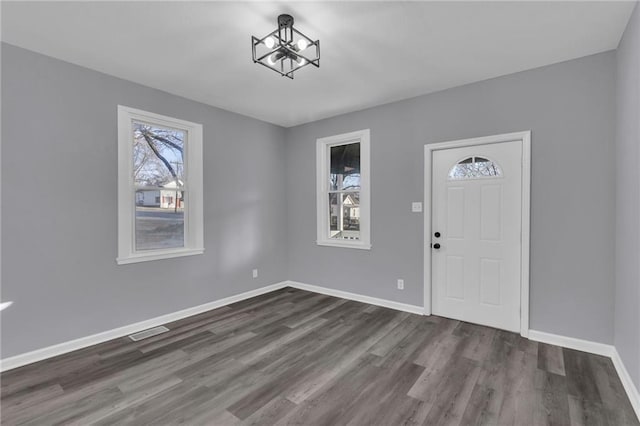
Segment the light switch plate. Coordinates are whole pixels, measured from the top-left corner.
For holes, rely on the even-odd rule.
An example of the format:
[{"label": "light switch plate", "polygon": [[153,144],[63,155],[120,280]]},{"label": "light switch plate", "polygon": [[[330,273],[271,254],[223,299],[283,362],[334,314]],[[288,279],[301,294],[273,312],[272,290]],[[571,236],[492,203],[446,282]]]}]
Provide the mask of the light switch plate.
[{"label": "light switch plate", "polygon": [[412,212],[422,212],[422,202],[412,202]]}]

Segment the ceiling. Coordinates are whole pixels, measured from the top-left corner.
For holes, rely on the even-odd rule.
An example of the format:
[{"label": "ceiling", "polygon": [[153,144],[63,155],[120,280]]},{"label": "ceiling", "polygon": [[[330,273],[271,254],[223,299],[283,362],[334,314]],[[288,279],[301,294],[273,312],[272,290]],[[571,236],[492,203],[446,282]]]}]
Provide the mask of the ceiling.
[{"label": "ceiling", "polygon": [[[246,2],[12,2],[2,1],[2,41],[191,99],[287,127],[373,106],[616,48],[634,6],[632,2]],[[297,28],[321,44],[321,68],[305,67],[291,80],[251,62],[250,35],[263,36],[275,29],[276,18],[282,12],[295,16]]]}]

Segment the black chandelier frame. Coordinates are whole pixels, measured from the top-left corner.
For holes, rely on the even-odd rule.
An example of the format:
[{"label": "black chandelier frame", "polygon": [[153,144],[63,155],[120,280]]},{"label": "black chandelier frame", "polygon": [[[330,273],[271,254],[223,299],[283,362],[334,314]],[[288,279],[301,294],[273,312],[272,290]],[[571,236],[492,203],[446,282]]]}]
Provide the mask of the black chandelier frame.
[{"label": "black chandelier frame", "polygon": [[[278,73],[282,76],[294,79],[294,72],[309,65],[319,68],[320,64],[320,44],[319,40],[313,40],[298,30],[294,26],[294,19],[291,15],[283,14],[278,17],[278,28],[265,36],[261,38],[252,36],[252,58],[254,63],[260,64]],[[275,41],[274,46],[265,53],[258,53],[258,49],[261,44],[266,47],[266,40],[272,37]],[[304,40],[308,43],[304,50],[304,55],[294,40]],[[310,57],[308,52],[313,53],[315,49],[315,56]],[[273,66],[269,62],[269,58],[272,58]]]}]

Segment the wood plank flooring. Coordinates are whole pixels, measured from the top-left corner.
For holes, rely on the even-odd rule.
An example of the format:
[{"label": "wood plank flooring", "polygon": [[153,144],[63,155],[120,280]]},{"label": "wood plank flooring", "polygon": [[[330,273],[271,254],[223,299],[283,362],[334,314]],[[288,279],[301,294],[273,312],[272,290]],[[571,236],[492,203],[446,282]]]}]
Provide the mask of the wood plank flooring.
[{"label": "wood plank flooring", "polygon": [[170,332],[137,342],[121,338],[4,373],[1,378],[1,421],[5,425],[100,424],[167,425],[171,424],[214,425],[639,425],[610,359],[530,341],[512,333],[433,316],[426,317],[288,288],[168,324]]}]

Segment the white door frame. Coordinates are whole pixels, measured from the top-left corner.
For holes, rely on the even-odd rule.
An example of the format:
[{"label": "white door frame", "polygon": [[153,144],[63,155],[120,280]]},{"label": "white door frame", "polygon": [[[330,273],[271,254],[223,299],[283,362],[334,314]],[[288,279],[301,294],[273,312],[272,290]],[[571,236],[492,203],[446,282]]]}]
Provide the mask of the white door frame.
[{"label": "white door frame", "polygon": [[432,151],[440,150],[515,141],[522,141],[522,196],[521,219],[522,228],[521,241],[521,281],[520,334],[524,337],[528,337],[529,331],[529,279],[530,257],[530,196],[531,174],[531,131],[524,131],[483,137],[442,142],[425,145],[424,206],[424,315],[432,315],[432,290],[431,237],[432,231],[431,227],[432,213]]}]

